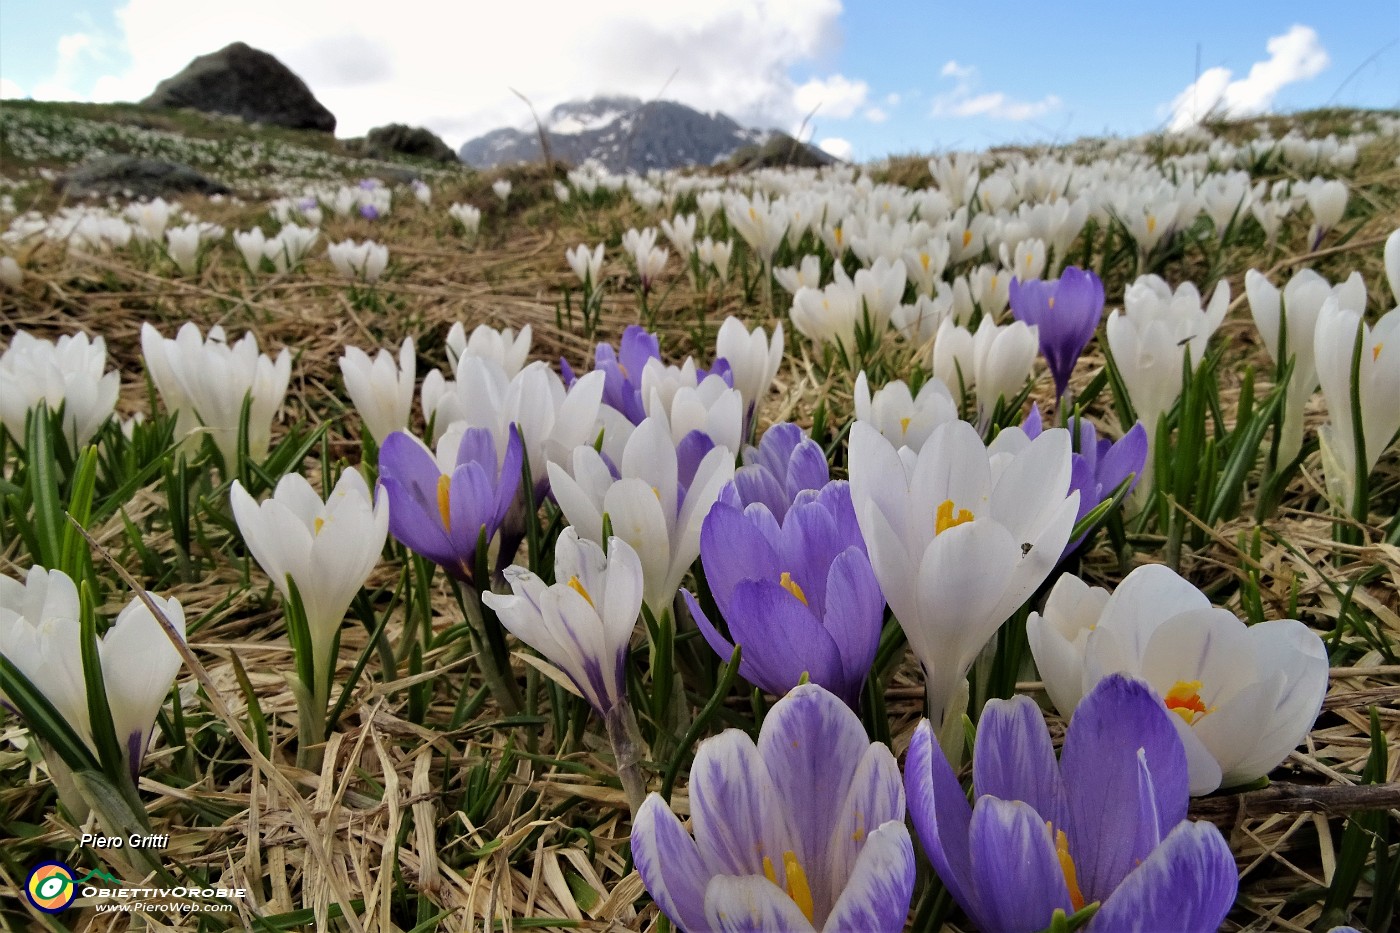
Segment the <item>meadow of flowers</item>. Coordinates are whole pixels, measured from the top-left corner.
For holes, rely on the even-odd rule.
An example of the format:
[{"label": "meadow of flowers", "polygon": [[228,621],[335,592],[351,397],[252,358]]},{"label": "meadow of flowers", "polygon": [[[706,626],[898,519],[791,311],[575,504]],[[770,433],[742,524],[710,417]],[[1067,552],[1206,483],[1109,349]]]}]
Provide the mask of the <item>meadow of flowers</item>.
[{"label": "meadow of flowers", "polygon": [[[447,929],[1163,931],[1389,929],[1399,892],[1400,699],[1400,117],[1334,110],[1134,139],[730,176],[700,171],[618,177],[596,167],[533,166],[491,176],[363,162],[218,125],[154,132],[99,109],[6,105],[0,121],[0,765],[0,925],[40,929]],[[114,150],[181,158],[238,190],[236,197],[57,202],[46,182],[68,162]],[[149,888],[243,889],[167,914],[111,913],[92,895],[50,917],[22,898],[32,867],[48,860]],[[83,834],[163,837],[157,848],[93,846]]]}]

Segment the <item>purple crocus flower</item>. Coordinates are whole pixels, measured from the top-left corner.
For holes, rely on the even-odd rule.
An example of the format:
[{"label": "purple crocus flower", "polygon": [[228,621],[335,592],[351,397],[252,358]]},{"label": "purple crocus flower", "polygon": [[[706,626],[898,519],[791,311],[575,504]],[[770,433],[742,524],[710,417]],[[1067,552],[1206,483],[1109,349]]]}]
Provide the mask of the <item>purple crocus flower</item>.
[{"label": "purple crocus flower", "polygon": [[1022,282],[1014,277],[1010,284],[1010,305],[1015,319],[1038,327],[1040,347],[1054,378],[1057,398],[1063,397],[1073,367],[1100,323],[1104,304],[1103,284],[1097,275],[1071,266],[1066,268],[1058,280],[1038,280]]},{"label": "purple crocus flower", "polygon": [[661,911],[684,931],[742,931],[772,933],[860,931],[878,933],[904,930],[915,877],[912,843],[903,821],[904,797],[893,755],[887,747],[869,740],[857,716],[836,697],[814,684],[799,686],[775,704],[763,723],[757,742],[733,728],[700,744],[690,775],[689,795],[693,839],[659,794],[651,793],[638,812],[630,838],[638,873]]},{"label": "purple crocus flower", "polygon": [[373,204],[360,204],[358,211],[363,218],[369,220],[374,220],[378,219],[380,215],[378,210]]},{"label": "purple crocus flower", "polygon": [[[642,374],[651,359],[661,361],[659,338],[640,325],[630,325],[625,329],[618,348],[606,343],[599,343],[595,349],[594,369],[605,372],[603,403],[622,413],[633,425],[639,425],[647,416],[647,402],[642,393]],[[695,369],[696,385],[712,373],[720,375],[729,387],[733,388],[733,377],[728,361],[719,358],[709,372],[703,369]],[[566,386],[572,386],[577,377],[566,360],[561,358],[561,372]]]},{"label": "purple crocus flower", "polygon": [[[1076,523],[1112,494],[1121,483],[1131,475],[1133,479],[1128,488],[1129,494],[1135,488],[1142,473],[1148,452],[1147,433],[1141,422],[1136,423],[1120,440],[1099,439],[1093,424],[1077,415],[1069,426],[1076,446],[1072,456],[1071,489],[1081,492]],[[1033,404],[1021,427],[1030,440],[1042,433],[1043,421],[1037,405]],[[1088,533],[1087,529],[1084,534],[1068,543],[1062,555],[1067,556],[1083,543]]]},{"label": "purple crocus flower", "polygon": [[757,447],[746,447],[743,453],[744,465],[736,470],[734,480],[721,491],[720,501],[741,509],[755,503],[763,503],[780,525],[799,493],[805,490],[819,490],[831,480],[824,450],[795,424],[785,422],[772,425],[764,433]]},{"label": "purple crocus flower", "polygon": [[475,552],[483,529],[488,542],[500,526],[521,482],[522,444],[518,430],[512,423],[503,462],[498,466],[495,442],[490,429],[466,427],[459,436],[452,427],[440,438],[436,455],[418,438],[400,430],[389,435],[380,449],[379,482],[390,498],[390,533],[408,548],[435,562],[460,581],[473,581]]},{"label": "purple crocus flower", "polygon": [[[780,524],[766,504],[756,503],[743,508],[725,501],[726,494],[710,509],[701,530],[701,556],[707,581],[732,638],[743,647],[740,671],[748,681],[779,696],[795,687],[805,674],[855,707],[877,650],[885,602],[864,547],[846,481],[835,481],[818,490],[801,491]],[[731,655],[734,643],[722,636],[689,592],[682,591],[700,630],[713,649],[723,657]]]},{"label": "purple crocus flower", "polygon": [[1079,704],[1068,728],[1058,764],[1039,707],[1025,695],[987,703],[977,733],[973,770],[974,800],[972,806],[937,743],[927,720],[918,726],[905,763],[905,783],[913,823],[933,866],[954,899],[984,933],[1033,933],[1048,927],[1057,908],[1070,914],[1093,902],[1101,905],[1086,929],[1090,933],[1130,930],[1171,930],[1177,933],[1213,933],[1234,902],[1238,882],[1233,857],[1218,829],[1208,822],[1187,822],[1188,780],[1186,755],[1165,708],[1145,683],[1117,674],[1102,680]]}]

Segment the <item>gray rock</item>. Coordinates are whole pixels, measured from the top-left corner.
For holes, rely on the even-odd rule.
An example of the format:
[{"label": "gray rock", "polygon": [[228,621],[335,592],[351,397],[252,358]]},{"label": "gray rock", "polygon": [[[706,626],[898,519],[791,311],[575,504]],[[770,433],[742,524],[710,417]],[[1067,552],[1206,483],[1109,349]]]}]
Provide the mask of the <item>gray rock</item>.
[{"label": "gray rock", "polygon": [[426,128],[409,126],[402,124],[390,124],[370,129],[361,145],[365,154],[373,158],[386,158],[395,155],[401,155],[447,163],[458,162],[457,154],[438,136]]},{"label": "gray rock", "polygon": [[741,171],[750,171],[762,168],[802,167],[818,168],[832,164],[837,160],[829,154],[813,146],[806,144],[783,132],[775,131],[760,145],[744,147],[736,151],[728,161],[728,167]]},{"label": "gray rock", "polygon": [[335,116],[317,100],[304,82],[272,55],[236,41],[217,52],[197,57],[178,74],[161,82],[141,104],[150,107],[173,108],[189,107],[203,112],[233,115],[250,122],[294,128],[333,132],[336,124]]},{"label": "gray rock", "polygon": [[110,196],[150,198],[189,193],[207,194],[229,194],[229,188],[204,176],[187,165],[147,158],[119,155],[106,157],[87,163],[57,177],[53,183],[56,190],[71,197]]}]

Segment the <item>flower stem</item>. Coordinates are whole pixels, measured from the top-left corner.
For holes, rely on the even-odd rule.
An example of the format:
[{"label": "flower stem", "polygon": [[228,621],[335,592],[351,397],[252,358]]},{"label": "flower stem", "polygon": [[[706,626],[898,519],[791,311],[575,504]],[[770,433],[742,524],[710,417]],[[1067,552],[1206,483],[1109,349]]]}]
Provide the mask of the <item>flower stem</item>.
[{"label": "flower stem", "polygon": [[481,671],[489,689],[504,715],[513,716],[520,712],[522,703],[517,687],[498,663],[497,657],[489,642],[489,634],[486,629],[487,622],[483,613],[480,593],[463,582],[459,582],[453,588],[463,613],[467,620],[471,638]]},{"label": "flower stem", "polygon": [[616,761],[617,771],[627,798],[631,815],[634,821],[646,796],[647,786],[640,768],[644,746],[633,710],[628,702],[624,699],[611,709],[604,718],[609,741]]}]

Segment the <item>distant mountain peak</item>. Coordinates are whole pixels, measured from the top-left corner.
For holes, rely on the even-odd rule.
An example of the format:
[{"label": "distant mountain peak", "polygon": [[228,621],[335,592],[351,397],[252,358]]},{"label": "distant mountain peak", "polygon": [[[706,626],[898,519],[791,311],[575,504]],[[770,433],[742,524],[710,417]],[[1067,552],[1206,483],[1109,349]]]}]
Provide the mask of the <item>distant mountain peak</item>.
[{"label": "distant mountain peak", "polygon": [[[725,160],[741,149],[763,145],[773,132],[744,127],[723,113],[703,113],[685,105],[665,100],[648,101],[621,95],[608,95],[557,104],[543,120],[553,157],[575,165],[591,158],[615,172],[711,165]],[[459,151],[460,160],[480,169],[540,161],[541,155],[537,130],[531,125],[528,129],[498,128],[466,142]]]}]

